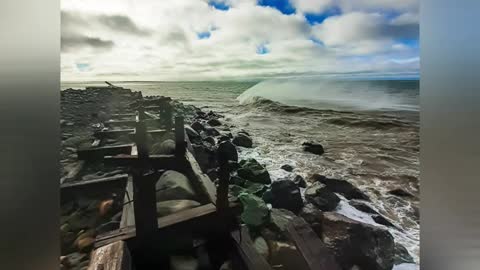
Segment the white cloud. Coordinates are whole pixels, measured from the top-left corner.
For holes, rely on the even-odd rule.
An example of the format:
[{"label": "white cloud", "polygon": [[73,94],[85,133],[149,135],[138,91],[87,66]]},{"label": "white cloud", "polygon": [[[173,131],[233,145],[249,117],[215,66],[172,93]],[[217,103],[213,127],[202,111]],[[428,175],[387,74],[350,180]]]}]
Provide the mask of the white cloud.
[{"label": "white cloud", "polygon": [[[310,26],[301,14],[286,15],[273,8],[257,6],[254,1],[226,0],[231,8],[225,11],[216,9],[208,5],[207,1],[189,0],[163,1],[135,0],[82,0],[62,0],[62,80],[107,79],[142,80],[181,80],[239,78],[254,76],[273,76],[280,74],[319,73],[331,73],[366,68],[362,63],[343,59],[344,56],[374,53],[398,53],[395,59],[413,58],[412,52],[393,41],[393,36],[384,31],[402,32],[414,21],[410,15],[398,18],[392,22],[386,19],[380,14],[359,12],[328,18],[322,25]],[[269,54],[260,55],[256,53],[256,47],[263,44],[268,48]],[[196,33],[209,31],[211,37],[199,40]],[[322,41],[326,46],[318,45],[309,39],[313,36]],[[303,5],[303,11],[315,10],[317,6]],[[82,71],[78,70],[77,64],[89,65]],[[318,1],[323,4],[329,1]]]},{"label": "white cloud", "polygon": [[290,1],[292,5],[298,12],[305,13],[320,13],[333,6],[333,5],[335,1],[333,0],[290,0]]}]

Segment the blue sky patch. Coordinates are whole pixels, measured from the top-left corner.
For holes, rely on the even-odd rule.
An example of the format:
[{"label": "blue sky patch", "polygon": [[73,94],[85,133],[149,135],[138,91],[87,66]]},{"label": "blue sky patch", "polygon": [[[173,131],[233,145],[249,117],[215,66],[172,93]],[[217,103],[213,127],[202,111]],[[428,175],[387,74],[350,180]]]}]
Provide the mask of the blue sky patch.
[{"label": "blue sky patch", "polygon": [[325,45],[322,41],[317,39],[318,38],[312,37],[309,39],[317,45],[321,46],[325,46]]},{"label": "blue sky patch", "polygon": [[305,14],[305,17],[307,21],[310,25],[319,24],[320,24],[326,19],[331,16],[341,15],[341,11],[338,7],[334,7],[332,8],[331,8],[322,13],[318,14],[309,13]]},{"label": "blue sky patch", "polygon": [[295,13],[295,8],[290,4],[289,0],[258,0],[258,5],[263,6],[270,7],[274,8],[278,10],[282,13],[288,15]]},{"label": "blue sky patch", "polygon": [[216,9],[221,10],[229,10],[230,7],[224,2],[216,1],[212,1],[212,0],[208,2],[208,4]]},{"label": "blue sky patch", "polygon": [[78,70],[83,72],[84,71],[88,71],[90,69],[90,65],[87,63],[76,63],[76,66]]},{"label": "blue sky patch", "polygon": [[256,53],[262,55],[267,54],[271,51],[264,45],[266,44],[260,44],[262,45],[258,45],[256,49]]},{"label": "blue sky patch", "polygon": [[405,45],[411,48],[419,48],[419,40],[417,39],[400,39],[395,41],[398,43],[400,43]]},{"label": "blue sky patch", "polygon": [[199,39],[206,39],[210,38],[211,34],[211,33],[207,31],[208,32],[201,32],[197,33],[198,40]]}]

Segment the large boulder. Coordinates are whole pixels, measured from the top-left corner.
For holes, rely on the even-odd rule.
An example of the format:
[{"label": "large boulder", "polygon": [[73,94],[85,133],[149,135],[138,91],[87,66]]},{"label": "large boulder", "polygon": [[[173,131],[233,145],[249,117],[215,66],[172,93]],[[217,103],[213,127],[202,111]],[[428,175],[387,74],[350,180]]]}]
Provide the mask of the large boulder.
[{"label": "large boulder", "polygon": [[399,189],[394,189],[387,192],[390,194],[398,197],[413,198],[414,196],[414,195],[403,189],[397,188]]},{"label": "large boulder", "polygon": [[303,207],[303,202],[300,191],[299,187],[292,181],[288,180],[279,180],[281,181],[276,181],[271,184],[271,191],[273,196],[272,201],[272,206],[275,208],[281,208],[289,210],[296,213]]},{"label": "large boulder", "polygon": [[174,154],[175,152],[175,143],[173,140],[169,139],[166,140],[160,143],[155,143],[151,148],[150,154],[157,155],[167,155]]},{"label": "large boulder", "polygon": [[253,142],[251,138],[245,134],[242,133],[238,133],[233,139],[232,141],[235,145],[243,147],[250,148],[253,146]]},{"label": "large boulder", "polygon": [[220,126],[221,124],[221,122],[217,119],[213,118],[207,121],[207,123],[211,126]]},{"label": "large boulder", "polygon": [[192,144],[192,147],[194,151],[195,155],[194,155],[197,161],[201,168],[204,172],[208,171],[211,168],[216,167],[216,162],[215,147],[212,146],[208,144]]},{"label": "large boulder", "polygon": [[238,154],[235,145],[232,144],[232,142],[228,141],[222,141],[222,142],[218,144],[217,153],[219,159],[222,158],[226,160],[229,160],[237,162],[238,160]]},{"label": "large boulder", "polygon": [[196,198],[195,193],[187,177],[181,173],[176,171],[170,170],[163,173],[157,182],[155,187],[156,191],[156,196],[157,202],[161,201],[176,200],[195,200]]},{"label": "large boulder", "polygon": [[249,226],[254,227],[259,227],[268,222],[270,216],[270,212],[267,206],[263,200],[256,196],[245,192],[241,192],[238,197],[241,202],[243,206],[243,211],[241,215],[241,220]]},{"label": "large boulder", "polygon": [[351,199],[367,200],[368,201],[370,200],[368,196],[359,189],[349,182],[345,180],[335,179],[326,177],[315,173],[312,177],[313,180],[325,184],[327,188],[334,192],[342,194],[346,198],[350,200]]},{"label": "large boulder", "polygon": [[294,168],[292,168],[294,167],[288,164],[285,164],[281,166],[281,170],[282,169],[288,172],[292,172]]},{"label": "large boulder", "polygon": [[205,127],[205,131],[204,131],[206,135],[210,136],[214,136],[215,137],[220,135],[220,132],[216,129],[212,127]]},{"label": "large boulder", "polygon": [[172,214],[173,213],[189,209],[200,206],[200,203],[196,201],[190,200],[167,200],[169,201],[165,201],[157,202],[156,206],[157,212],[157,216],[160,217]]},{"label": "large boulder", "polygon": [[196,121],[192,123],[191,126],[197,133],[201,133],[200,132],[205,130],[205,126],[200,122],[198,121]]},{"label": "large boulder", "polygon": [[352,200],[348,202],[350,203],[349,204],[358,210],[366,213],[373,214],[378,214],[378,212],[368,205],[364,203],[359,201]]},{"label": "large boulder", "polygon": [[350,269],[356,265],[361,269],[378,270],[391,270],[394,262],[395,248],[394,240],[391,234],[386,230],[350,219],[340,214],[331,212],[327,212],[323,214],[322,223],[322,238],[327,247],[333,251],[337,260],[343,269]]},{"label": "large boulder", "polygon": [[308,142],[306,142],[302,143],[303,149],[304,151],[312,153],[317,155],[321,155],[324,153],[324,149],[322,145],[321,144],[310,141]]},{"label": "large boulder", "polygon": [[339,202],[340,202],[340,198],[323,184],[319,182],[315,182],[306,189],[304,194],[306,200],[314,205],[323,211],[330,211],[336,208]]},{"label": "large boulder", "polygon": [[396,265],[404,263],[415,263],[413,258],[405,247],[399,243],[395,243],[395,251],[394,264]]},{"label": "large boulder", "polygon": [[258,183],[265,184],[270,184],[271,182],[270,176],[268,172],[265,167],[258,163],[255,159],[251,158],[239,162],[240,167],[237,172],[239,176],[247,180]]}]

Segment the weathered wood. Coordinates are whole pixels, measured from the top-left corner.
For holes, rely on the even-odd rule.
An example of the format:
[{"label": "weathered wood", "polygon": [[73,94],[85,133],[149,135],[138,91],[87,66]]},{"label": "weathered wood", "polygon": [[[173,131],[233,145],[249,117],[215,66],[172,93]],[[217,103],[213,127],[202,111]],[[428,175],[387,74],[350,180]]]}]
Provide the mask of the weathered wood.
[{"label": "weathered wood", "polygon": [[105,156],[110,156],[122,154],[129,154],[131,153],[131,149],[133,144],[125,144],[121,145],[105,146],[85,149],[81,149],[77,150],[78,159],[81,160],[100,159],[104,157]]},{"label": "weathered wood", "polygon": [[[130,120],[110,120],[105,122],[104,124],[109,127],[114,126],[135,126],[136,120],[134,119]],[[157,124],[159,120],[160,119],[146,119],[144,120],[146,125]]]},{"label": "weathered wood", "polygon": [[112,193],[123,194],[124,192],[128,176],[127,174],[120,174],[109,177],[94,179],[91,180],[66,183],[60,186],[60,196],[61,202],[66,202],[75,199],[86,197],[97,198],[95,197],[111,196]]},{"label": "weathered wood", "polygon": [[248,229],[244,226],[242,226],[241,231],[237,230],[230,233],[233,239],[234,247],[236,251],[240,256],[245,265],[246,269],[251,270],[272,270],[271,266],[268,263],[262,255],[258,253],[258,252],[253,245],[253,243],[249,236]]},{"label": "weathered wood", "polygon": [[199,191],[200,194],[205,194],[207,197],[207,202],[210,203],[216,204],[217,200],[216,188],[214,184],[211,180],[207,175],[203,173],[200,167],[192,153],[190,151],[186,151],[184,160],[183,162],[185,167],[184,172],[190,180],[195,180],[191,182]]},{"label": "weathered wood", "polygon": [[175,155],[179,158],[184,156],[186,148],[185,134],[184,121],[183,117],[175,117]]},{"label": "weathered wood", "polygon": [[[98,131],[94,133],[94,137],[101,139],[113,139],[118,138],[124,135],[128,136],[132,139],[134,139],[135,129],[131,128],[133,129],[120,129],[114,130]],[[162,135],[170,131],[163,129],[154,129],[152,130],[148,130],[147,133],[153,136]]]},{"label": "weathered wood", "polygon": [[[148,165],[152,168],[156,169],[171,170],[179,170],[180,165],[174,155],[150,155],[147,161],[146,161]],[[133,166],[140,161],[138,160],[138,156],[125,155],[117,156],[105,156],[103,160],[105,164],[109,164],[117,166]]]},{"label": "weathered wood", "polygon": [[124,198],[124,203],[121,220],[120,223],[120,228],[124,228],[130,226],[134,226],[135,224],[134,208],[133,193],[133,178],[129,177],[127,181]]},{"label": "weathered wood", "polygon": [[341,270],[332,253],[318,237],[308,224],[301,218],[296,217],[287,224],[287,234],[289,238],[295,245],[300,253],[311,270]]},{"label": "weathered wood", "polygon": [[143,243],[148,243],[150,239],[151,235],[155,233],[158,227],[157,221],[156,200],[156,192],[155,187],[156,179],[158,179],[158,175],[154,173],[150,174],[143,174],[143,169],[138,168],[139,170],[134,170],[133,173],[134,201],[135,223],[137,239]]},{"label": "weathered wood", "polygon": [[[224,219],[220,219],[216,207],[212,204],[208,204],[174,213],[157,219],[158,225],[158,229],[154,237],[152,235],[152,241],[159,240],[164,248],[172,248],[168,245],[174,245],[178,237],[185,236],[193,239],[193,235],[202,236],[214,235],[218,234],[223,226],[218,226],[228,221]],[[96,237],[95,247],[100,247],[121,240],[129,241],[133,247],[138,245],[135,240],[136,233],[134,225],[122,228],[100,235]],[[231,203],[228,213],[233,217],[241,212],[241,205],[235,203]]]},{"label": "weathered wood", "polygon": [[88,180],[75,182],[67,183],[60,185],[60,189],[74,188],[87,185],[92,187],[96,184],[100,184],[102,183],[116,181],[121,180],[125,180],[128,178],[128,174],[119,174],[113,176],[95,179]]},{"label": "weathered wood", "polygon": [[92,251],[89,265],[87,270],[132,270],[132,261],[130,253],[125,242],[119,241],[114,243],[104,246]]}]

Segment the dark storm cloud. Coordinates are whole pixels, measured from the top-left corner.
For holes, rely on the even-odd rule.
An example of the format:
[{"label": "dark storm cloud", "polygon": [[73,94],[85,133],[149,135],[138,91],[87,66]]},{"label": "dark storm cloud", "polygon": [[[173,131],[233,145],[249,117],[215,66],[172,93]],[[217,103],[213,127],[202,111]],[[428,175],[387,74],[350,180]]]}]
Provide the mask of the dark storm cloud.
[{"label": "dark storm cloud", "polygon": [[149,30],[142,29],[135,24],[129,17],[122,15],[101,15],[97,17],[99,23],[104,25],[114,31],[122,32],[134,35],[147,36],[151,34]]},{"label": "dark storm cloud", "polygon": [[382,29],[381,34],[383,36],[387,36],[391,37],[395,39],[418,39],[419,37],[419,24],[417,23],[408,23],[410,24],[405,24],[397,25],[393,24],[387,25]]},{"label": "dark storm cloud", "polygon": [[64,52],[74,49],[86,48],[90,48],[102,50],[109,50],[113,48],[114,42],[110,40],[106,40],[96,37],[87,37],[89,36],[71,34],[65,35],[62,34],[61,41],[61,51]]}]

